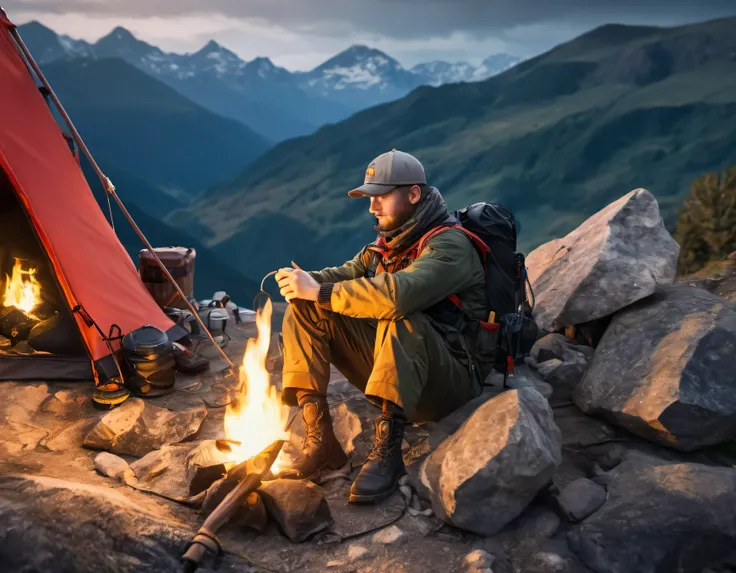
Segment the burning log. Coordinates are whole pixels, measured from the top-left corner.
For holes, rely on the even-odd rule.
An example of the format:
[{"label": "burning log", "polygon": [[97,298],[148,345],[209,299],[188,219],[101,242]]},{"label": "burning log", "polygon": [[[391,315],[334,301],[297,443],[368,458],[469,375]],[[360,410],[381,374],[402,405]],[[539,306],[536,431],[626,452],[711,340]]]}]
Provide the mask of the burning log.
[{"label": "burning log", "polygon": [[37,318],[30,316],[18,308],[12,307],[0,310],[0,335],[4,336],[10,340],[13,345],[19,342],[27,339],[33,327],[39,322]]},{"label": "burning log", "polygon": [[208,517],[193,539],[189,548],[182,558],[185,572],[192,573],[196,570],[205,554],[209,551],[216,555],[223,549],[216,534],[219,529],[226,524],[243,505],[250,494],[254,492],[260,485],[263,478],[270,470],[279,454],[284,443],[284,440],[278,440],[263,451],[253,460],[256,471],[247,474],[243,480],[229,493]]}]

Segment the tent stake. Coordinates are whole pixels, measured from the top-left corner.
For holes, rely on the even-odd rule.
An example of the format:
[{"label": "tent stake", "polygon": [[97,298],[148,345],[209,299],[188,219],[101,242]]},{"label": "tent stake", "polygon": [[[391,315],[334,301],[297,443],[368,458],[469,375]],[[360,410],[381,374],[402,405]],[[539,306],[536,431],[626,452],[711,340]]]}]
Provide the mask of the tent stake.
[{"label": "tent stake", "polygon": [[158,256],[149,242],[135,222],[117,194],[114,186],[110,180],[101,170],[77,130],[69,116],[18,33],[17,28],[13,25],[10,32],[27,61],[46,89],[71,132],[74,139],[87,158],[102,184],[107,196],[113,198],[127,220],[146,248],[151,254],[159,267],[192,313],[195,319],[228,364],[233,375],[237,376],[234,365],[227,355],[215,340],[196,310]]}]

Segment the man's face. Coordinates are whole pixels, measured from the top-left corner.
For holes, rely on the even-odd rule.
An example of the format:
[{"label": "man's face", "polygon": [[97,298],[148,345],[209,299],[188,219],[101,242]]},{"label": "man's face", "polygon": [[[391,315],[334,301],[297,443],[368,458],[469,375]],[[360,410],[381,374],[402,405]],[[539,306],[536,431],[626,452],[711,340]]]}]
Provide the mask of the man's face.
[{"label": "man's face", "polygon": [[387,193],[382,195],[369,197],[370,201],[370,213],[377,218],[380,229],[384,231],[392,231],[398,228],[409,220],[413,213],[417,203],[421,197],[421,191],[419,187],[415,185],[410,188],[406,187],[397,187]]}]

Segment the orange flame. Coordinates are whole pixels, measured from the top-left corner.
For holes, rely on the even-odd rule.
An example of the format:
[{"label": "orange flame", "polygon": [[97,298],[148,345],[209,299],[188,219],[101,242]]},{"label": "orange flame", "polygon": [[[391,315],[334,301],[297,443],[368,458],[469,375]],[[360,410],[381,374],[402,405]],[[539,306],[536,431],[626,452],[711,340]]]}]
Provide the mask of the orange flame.
[{"label": "orange flame", "polygon": [[[270,377],[266,367],[266,360],[271,338],[271,325],[272,305],[269,299],[263,309],[256,312],[257,338],[248,340],[240,372],[241,387],[238,398],[227,407],[224,420],[225,433],[228,440],[241,443],[233,446],[231,461],[238,463],[258,454],[278,439],[289,439],[285,429],[290,408],[282,404],[280,393],[270,382]],[[279,458],[271,468],[274,473],[278,472]]]},{"label": "orange flame", "polygon": [[34,276],[38,269],[34,268],[27,270],[23,270],[20,259],[16,258],[11,277],[6,274],[6,283],[3,304],[8,307],[15,307],[28,315],[40,302],[41,285]]}]

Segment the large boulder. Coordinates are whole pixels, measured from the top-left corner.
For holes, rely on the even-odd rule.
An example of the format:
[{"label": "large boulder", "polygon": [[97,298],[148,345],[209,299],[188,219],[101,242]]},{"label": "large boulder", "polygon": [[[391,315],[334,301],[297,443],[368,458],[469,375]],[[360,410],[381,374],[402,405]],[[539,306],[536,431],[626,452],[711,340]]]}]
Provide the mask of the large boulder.
[{"label": "large boulder", "polygon": [[664,227],[656,198],[646,189],[635,189],[592,216],[565,237],[548,242],[531,252],[525,260],[536,300],[534,316],[540,328],[552,332],[570,324],[579,324],[609,315],[622,308],[653,293],[658,284],[671,283],[675,278],[679,246]]},{"label": "large boulder", "polygon": [[729,571],[736,563],[736,469],[685,463],[670,464],[652,459],[648,462],[633,459],[623,462],[608,475],[607,500],[603,507],[567,534],[570,546],[591,569],[598,573],[636,573]]},{"label": "large boulder", "polygon": [[42,571],[50,573],[73,571],[83,573],[158,571],[171,573],[181,571],[180,557],[193,533],[181,524],[127,499],[119,491],[46,477],[23,475],[19,476],[0,476],[0,568],[4,571]]},{"label": "large boulder", "polygon": [[618,313],[609,325],[582,380],[572,395],[574,401],[585,413],[598,415],[646,439],[684,451],[688,451],[736,438],[736,306],[701,289],[680,285],[665,285],[656,294]]},{"label": "large boulder", "polygon": [[175,412],[152,405],[139,398],[134,398],[127,401],[120,407],[106,414],[84,439],[84,446],[95,449],[102,449],[113,453],[143,456],[153,450],[168,445],[177,443],[196,433],[207,414],[206,408],[201,406],[180,412]]},{"label": "large boulder", "polygon": [[446,522],[481,535],[493,535],[519,515],[541,489],[548,484],[561,460],[561,434],[554,422],[552,410],[544,397],[531,387],[505,392],[482,404],[457,431],[444,441],[423,463],[420,470],[421,491],[430,500],[435,514]]}]

